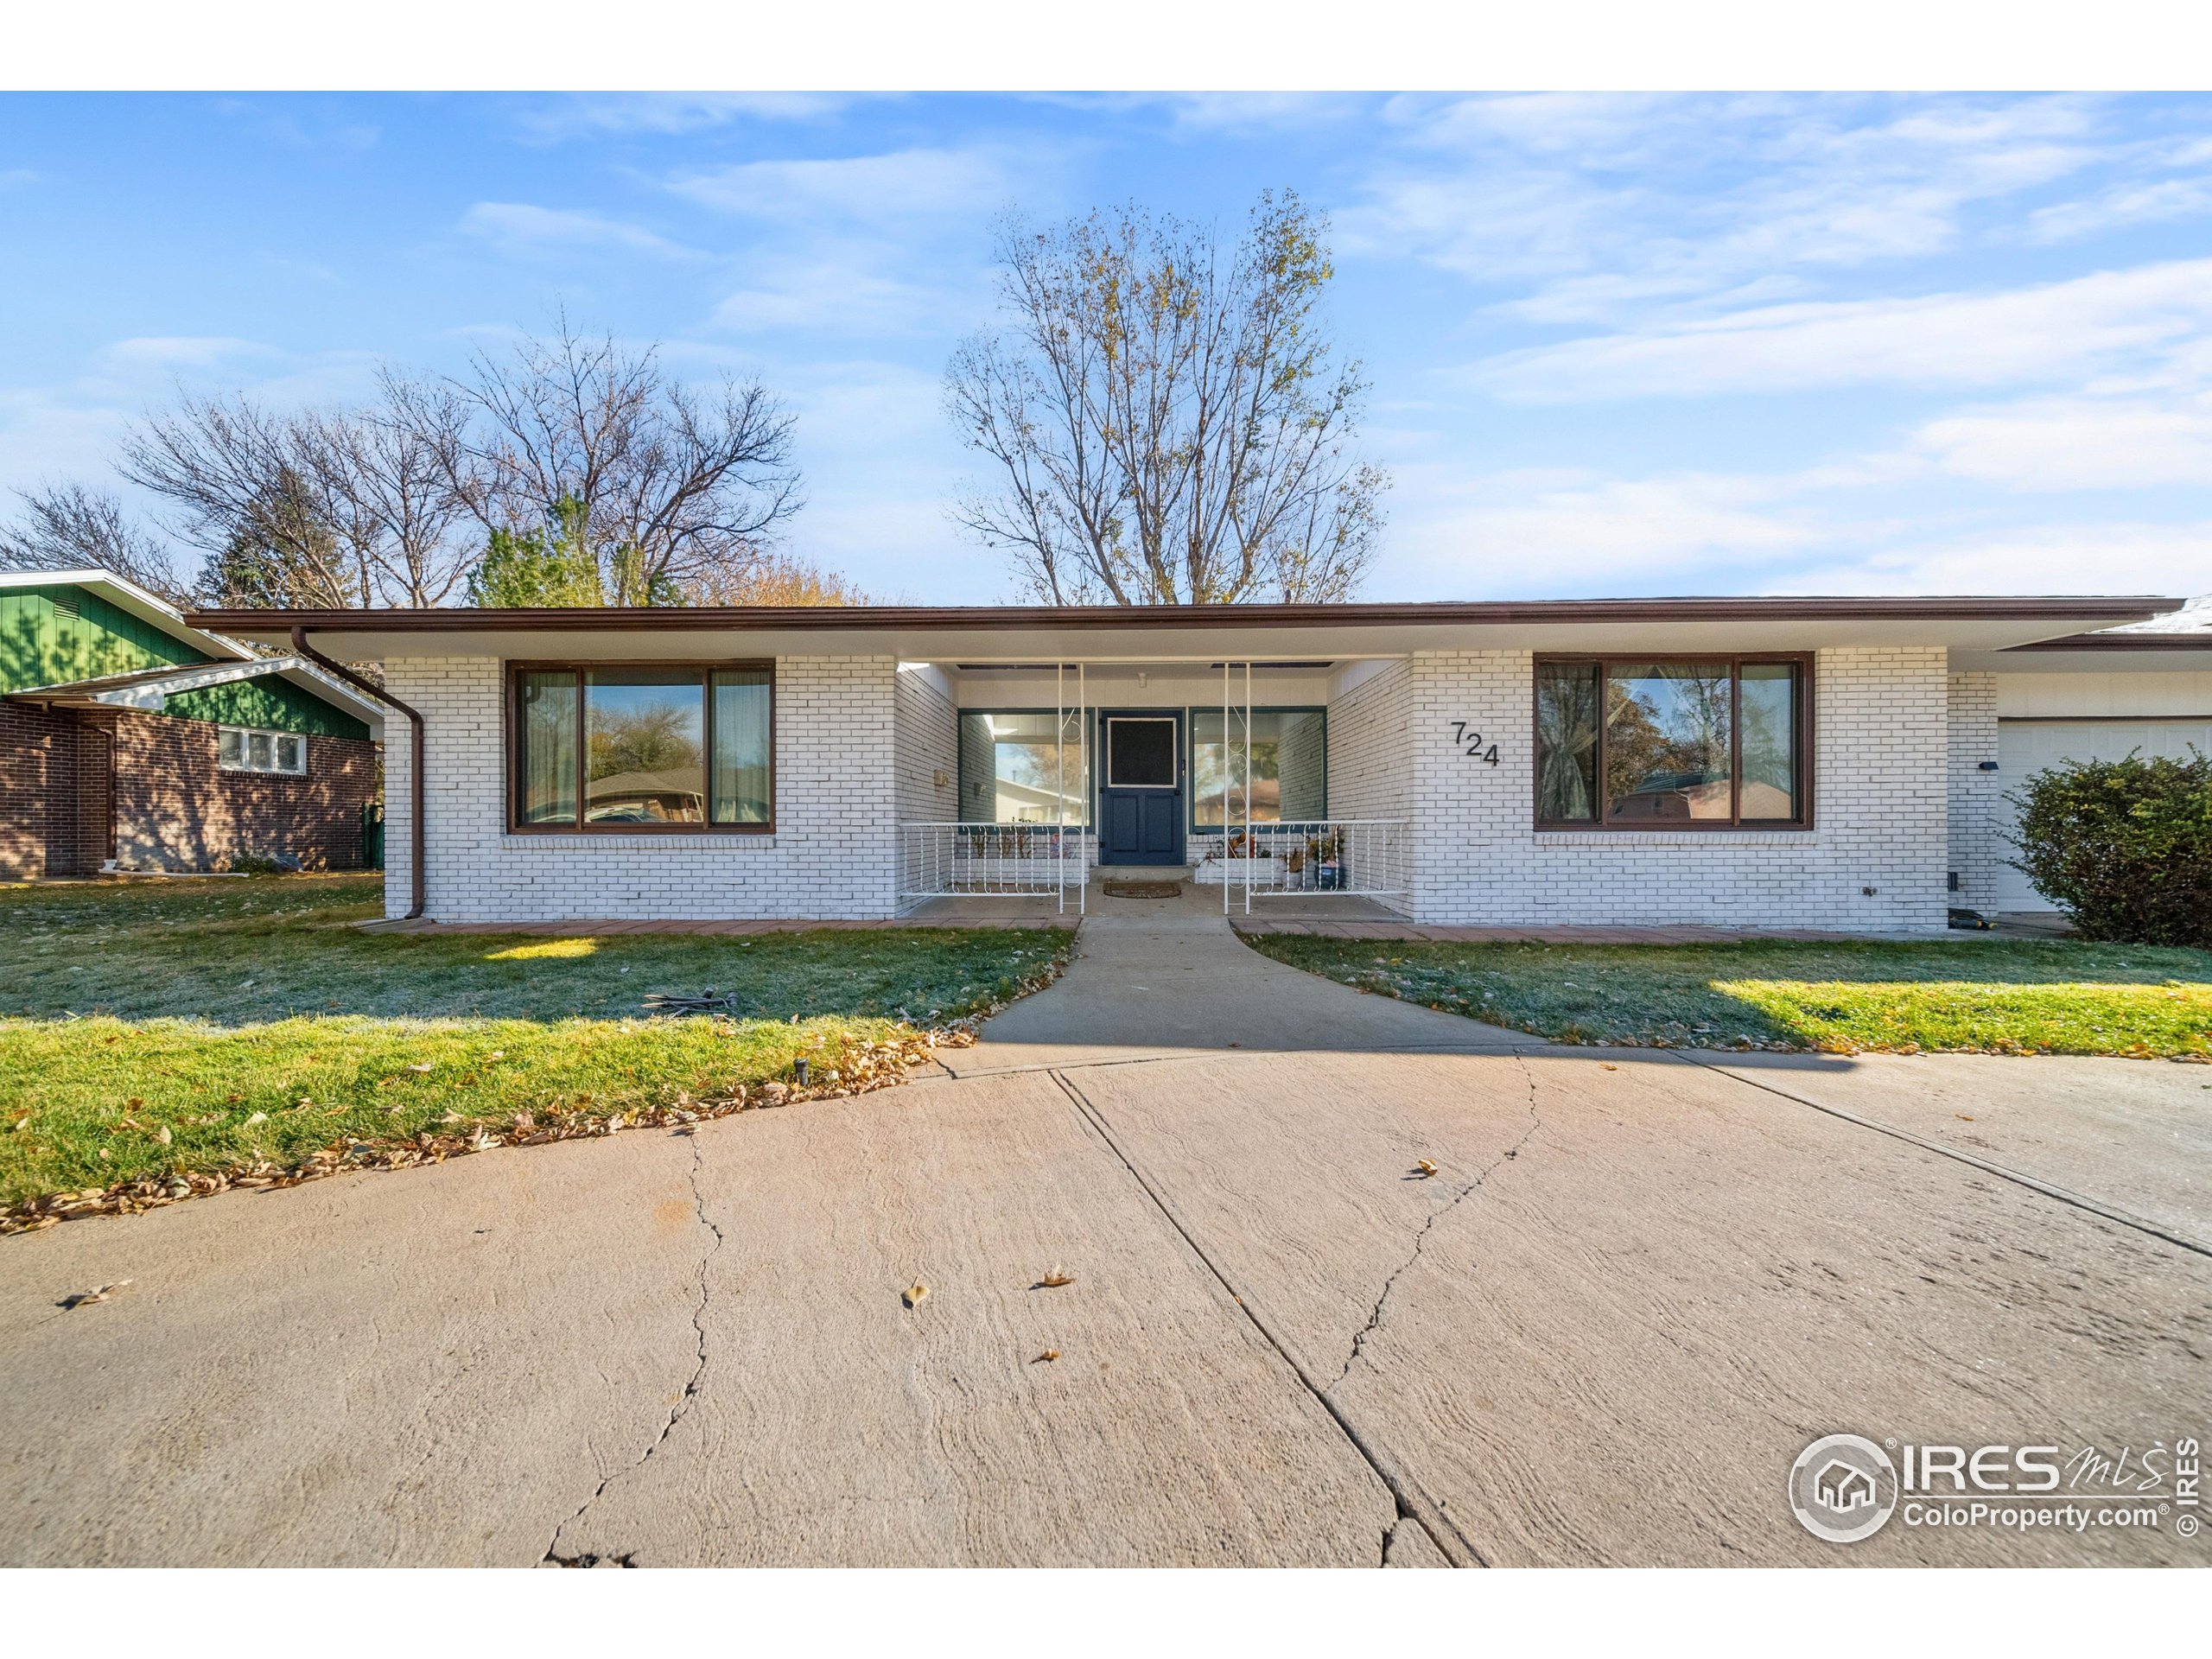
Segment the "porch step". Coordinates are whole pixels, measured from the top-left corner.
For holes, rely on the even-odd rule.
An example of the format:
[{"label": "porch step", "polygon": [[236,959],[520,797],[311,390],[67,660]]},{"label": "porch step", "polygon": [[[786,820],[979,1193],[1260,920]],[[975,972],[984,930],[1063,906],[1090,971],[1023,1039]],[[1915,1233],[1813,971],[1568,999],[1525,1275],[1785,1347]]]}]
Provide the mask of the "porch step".
[{"label": "porch step", "polygon": [[1164,866],[1107,865],[1102,863],[1092,866],[1093,877],[1100,880],[1190,880],[1192,877],[1193,867],[1190,865]]}]

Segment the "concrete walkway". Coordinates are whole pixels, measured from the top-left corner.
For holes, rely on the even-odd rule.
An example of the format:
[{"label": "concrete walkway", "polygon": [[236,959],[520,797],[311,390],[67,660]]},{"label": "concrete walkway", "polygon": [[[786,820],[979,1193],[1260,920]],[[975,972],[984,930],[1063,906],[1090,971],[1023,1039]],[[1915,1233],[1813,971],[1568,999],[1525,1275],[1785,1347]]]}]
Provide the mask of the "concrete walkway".
[{"label": "concrete walkway", "polygon": [[[1860,1546],[1818,1544],[1788,1514],[1782,1480],[1798,1449],[1825,1432],[2116,1447],[2200,1432],[2212,1399],[2212,1159],[2202,1068],[2107,1061],[1741,1059],[1560,1048],[1313,979],[1249,953],[1200,898],[1098,906],[1063,982],[1004,1014],[935,1080],[658,1135],[556,1144],[67,1226],[0,1244],[0,1563],[1376,1564],[2202,1561],[2206,1551],[2162,1531],[2067,1535],[1891,1528]],[[125,1277],[128,1293],[65,1314],[64,1294]]]}]

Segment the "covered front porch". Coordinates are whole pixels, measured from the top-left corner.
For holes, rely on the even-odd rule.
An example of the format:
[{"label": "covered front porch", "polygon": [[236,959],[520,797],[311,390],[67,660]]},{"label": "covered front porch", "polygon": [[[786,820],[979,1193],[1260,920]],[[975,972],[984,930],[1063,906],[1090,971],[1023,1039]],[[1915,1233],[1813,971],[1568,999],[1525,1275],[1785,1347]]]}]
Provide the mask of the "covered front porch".
[{"label": "covered front porch", "polygon": [[1273,661],[1089,658],[1052,663],[982,660],[900,664],[898,675],[899,906],[916,918],[1039,909],[1083,915],[1109,897],[1162,899],[1166,887],[1223,914],[1383,919],[1410,913],[1412,857],[1402,721],[1374,717],[1374,688],[1398,658]]}]

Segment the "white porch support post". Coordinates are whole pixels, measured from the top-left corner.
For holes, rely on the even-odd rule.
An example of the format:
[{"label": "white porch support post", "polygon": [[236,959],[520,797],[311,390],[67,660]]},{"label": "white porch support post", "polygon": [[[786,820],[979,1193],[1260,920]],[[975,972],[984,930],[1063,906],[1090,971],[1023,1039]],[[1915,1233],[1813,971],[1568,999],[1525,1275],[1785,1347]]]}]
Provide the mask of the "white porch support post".
[{"label": "white porch support post", "polygon": [[1252,747],[1252,664],[1249,659],[1244,664],[1244,702],[1243,731],[1244,747],[1243,789],[1245,862],[1245,913],[1250,914],[1256,849],[1253,836],[1252,793],[1254,762]]},{"label": "white porch support post", "polygon": [[1065,692],[1065,663],[1055,662],[1056,706],[1055,745],[1057,774],[1056,794],[1056,849],[1057,868],[1056,894],[1058,911],[1064,915],[1067,869],[1066,849],[1066,791],[1065,742],[1066,722]]},{"label": "white porch support post", "polygon": [[1223,747],[1224,788],[1222,836],[1224,911],[1225,918],[1230,912],[1230,714],[1231,696],[1231,665],[1224,655]]},{"label": "white porch support post", "polygon": [[1089,815],[1094,795],[1089,781],[1088,716],[1086,664],[1081,661],[1077,663],[1078,718],[1078,782],[1083,801],[1078,817],[1078,916],[1087,914],[1087,895],[1089,878]]}]

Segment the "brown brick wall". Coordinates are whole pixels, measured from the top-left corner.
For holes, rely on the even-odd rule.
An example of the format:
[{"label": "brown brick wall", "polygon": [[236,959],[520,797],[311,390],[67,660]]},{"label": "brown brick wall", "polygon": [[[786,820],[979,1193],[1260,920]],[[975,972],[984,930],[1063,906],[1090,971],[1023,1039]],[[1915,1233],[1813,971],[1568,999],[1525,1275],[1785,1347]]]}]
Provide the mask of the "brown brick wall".
[{"label": "brown brick wall", "polygon": [[308,771],[304,778],[225,772],[218,765],[218,727],[213,723],[133,712],[123,715],[116,727],[115,855],[125,868],[208,868],[245,853],[295,856],[308,868],[359,868],[360,810],[376,793],[376,746],[366,741],[309,735]]},{"label": "brown brick wall", "polygon": [[70,876],[82,869],[78,824],[78,716],[23,703],[0,702],[0,877]]}]

